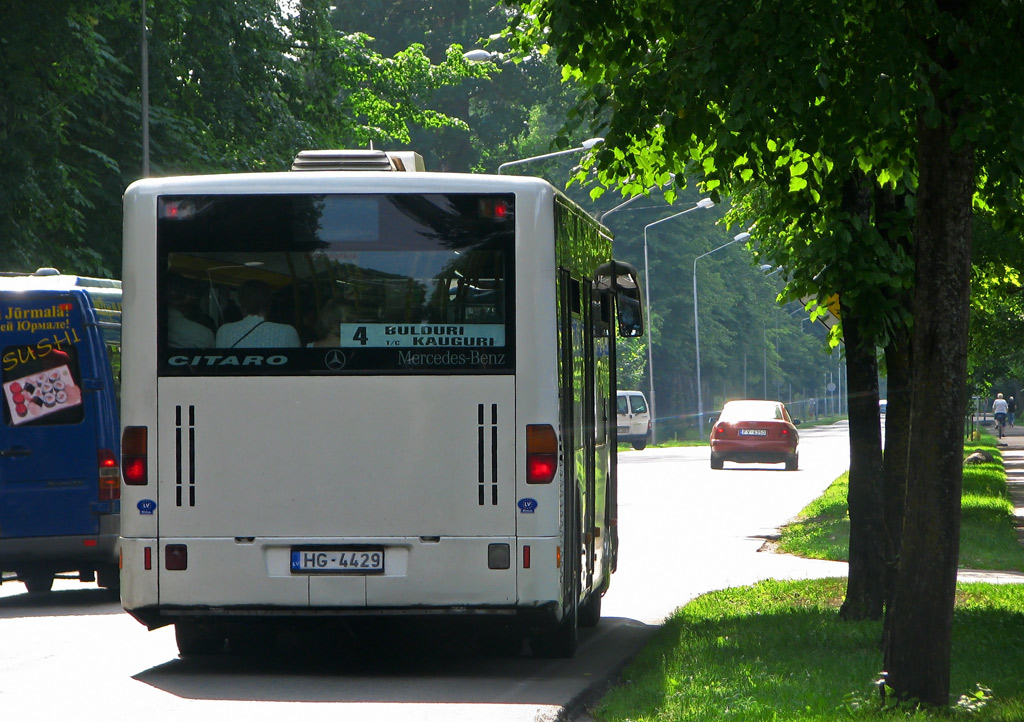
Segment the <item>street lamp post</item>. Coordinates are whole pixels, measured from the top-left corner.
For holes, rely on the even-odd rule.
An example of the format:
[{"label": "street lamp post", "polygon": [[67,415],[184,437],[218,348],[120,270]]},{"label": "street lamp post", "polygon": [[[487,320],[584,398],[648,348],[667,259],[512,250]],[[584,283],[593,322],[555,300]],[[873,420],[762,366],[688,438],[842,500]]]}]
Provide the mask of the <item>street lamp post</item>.
[{"label": "street lamp post", "polygon": [[597,137],[584,140],[579,147],[564,150],[512,161],[502,163],[498,168],[498,174],[502,174],[505,169],[512,166],[539,160],[543,160],[556,157],[589,150],[598,144],[603,142],[603,138]]},{"label": "street lamp post", "polygon": [[656,443],[657,435],[657,421],[654,385],[653,359],[652,348],[653,342],[651,322],[652,315],[650,297],[650,280],[648,256],[648,229],[659,224],[676,218],[698,209],[707,209],[714,206],[714,202],[709,198],[701,198],[693,207],[647,224],[644,228],[644,242],[643,246],[644,258],[645,304],[647,315],[647,344],[649,387],[649,401],[652,423],[652,443]]},{"label": "street lamp post", "polygon": [[140,43],[141,105],[142,178],[149,177],[150,173],[149,100],[148,37],[146,13],[146,0],[142,1],[141,8],[142,34]]},{"label": "street lamp post", "polygon": [[733,240],[696,257],[693,263],[693,301],[695,333],[696,374],[698,409],[698,437],[703,438],[704,411],[702,395],[699,335],[699,324],[696,268],[698,260],[734,244],[738,242],[745,241],[751,237],[746,231],[734,236]]}]

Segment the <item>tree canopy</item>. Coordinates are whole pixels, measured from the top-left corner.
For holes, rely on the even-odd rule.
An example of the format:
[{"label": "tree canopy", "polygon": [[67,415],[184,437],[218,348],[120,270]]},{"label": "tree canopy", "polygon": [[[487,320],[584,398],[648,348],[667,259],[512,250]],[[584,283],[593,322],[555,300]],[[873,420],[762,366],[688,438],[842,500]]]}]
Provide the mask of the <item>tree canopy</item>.
[{"label": "tree canopy", "polygon": [[[445,48],[433,63],[416,43],[384,56],[374,50],[369,36],[359,32],[339,33],[331,25],[327,0],[307,0],[290,10],[274,0],[248,0],[226,4],[210,0],[187,0],[174,3],[151,3],[148,13],[151,167],[155,175],[233,170],[285,170],[296,151],[311,147],[354,147],[369,143],[408,143],[412,127],[465,126],[428,103],[433,92],[469,77],[485,77],[490,68],[466,62],[459,47]],[[45,264],[97,275],[118,275],[120,263],[120,198],[124,188],[141,174],[140,3],[126,0],[56,0],[43,12],[29,3],[6,3],[0,11],[0,67],[4,68],[0,98],[0,137],[8,149],[0,163],[0,249],[6,270],[32,270]]]},{"label": "tree canopy", "polygon": [[[553,48],[568,77],[579,80],[598,112],[577,114],[607,140],[596,160],[600,183],[637,188],[664,181],[671,172],[694,174],[708,191],[747,194],[766,229],[768,253],[789,264],[791,296],[813,289],[820,299],[839,291],[847,324],[859,330],[858,344],[892,338],[913,315],[912,402],[914,421],[908,448],[915,465],[900,462],[907,479],[906,511],[895,599],[890,607],[886,657],[888,680],[899,695],[944,705],[948,691],[949,636],[956,564],[966,359],[972,206],[975,198],[1005,220],[1020,212],[1022,78],[1012,58],[1024,15],[1021,5],[993,0],[940,0],[916,4],[743,2],[712,6],[688,0],[672,3],[612,0],[597,10],[589,0],[523,0],[514,36],[527,47]],[[914,301],[897,291],[910,285],[911,257],[914,261]],[[1015,67],[1003,74],[990,71],[1005,64]]]}]

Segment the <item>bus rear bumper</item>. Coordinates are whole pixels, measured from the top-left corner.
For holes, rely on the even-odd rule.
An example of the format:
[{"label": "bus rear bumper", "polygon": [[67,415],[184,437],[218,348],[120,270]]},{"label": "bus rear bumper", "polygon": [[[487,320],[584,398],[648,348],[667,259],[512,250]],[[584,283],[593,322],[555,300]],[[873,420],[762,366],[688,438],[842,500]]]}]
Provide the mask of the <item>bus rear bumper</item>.
[{"label": "bus rear bumper", "polygon": [[151,630],[184,620],[204,619],[226,623],[237,623],[260,620],[289,620],[335,618],[346,619],[389,618],[422,618],[517,617],[530,626],[557,618],[557,602],[551,601],[527,609],[511,606],[487,606],[407,607],[401,608],[379,607],[315,607],[266,607],[250,606],[216,607],[155,605],[129,609],[127,613]]},{"label": "bus rear bumper", "polygon": [[[554,538],[385,538],[369,540],[311,540],[194,538],[183,539],[122,539],[123,564],[120,594],[125,610],[152,630],[185,617],[249,618],[253,617],[480,616],[517,615],[548,617],[560,610],[561,560]],[[293,549],[360,547],[384,549],[384,571],[372,573],[303,573],[291,569]],[[184,568],[168,569],[168,547],[185,547]],[[507,563],[494,565],[493,547],[508,546]]]}]

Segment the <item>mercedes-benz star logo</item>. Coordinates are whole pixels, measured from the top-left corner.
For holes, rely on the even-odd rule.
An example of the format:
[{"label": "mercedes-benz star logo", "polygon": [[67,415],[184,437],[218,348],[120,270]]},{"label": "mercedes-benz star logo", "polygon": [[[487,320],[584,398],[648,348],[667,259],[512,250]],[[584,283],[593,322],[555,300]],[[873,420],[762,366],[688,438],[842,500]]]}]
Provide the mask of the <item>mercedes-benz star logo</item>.
[{"label": "mercedes-benz star logo", "polygon": [[325,366],[330,370],[339,370],[344,368],[347,360],[345,354],[338,350],[331,350],[325,357]]}]

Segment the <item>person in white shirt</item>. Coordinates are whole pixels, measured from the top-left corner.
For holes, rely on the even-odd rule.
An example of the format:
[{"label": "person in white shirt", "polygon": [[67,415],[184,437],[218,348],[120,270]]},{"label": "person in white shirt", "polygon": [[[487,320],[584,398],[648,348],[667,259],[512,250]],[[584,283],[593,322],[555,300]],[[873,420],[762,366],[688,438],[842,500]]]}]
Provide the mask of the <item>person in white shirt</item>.
[{"label": "person in white shirt", "polygon": [[995,418],[1000,437],[1002,436],[1002,432],[1008,412],[1008,406],[1007,402],[1004,398],[1002,393],[997,393],[996,399],[993,402],[992,407],[993,415]]},{"label": "person in white shirt", "polygon": [[300,338],[295,328],[290,325],[267,321],[272,298],[272,288],[264,281],[250,280],[243,283],[237,291],[238,303],[244,316],[240,321],[224,324],[217,330],[215,343],[218,348],[280,348],[300,346]]}]

